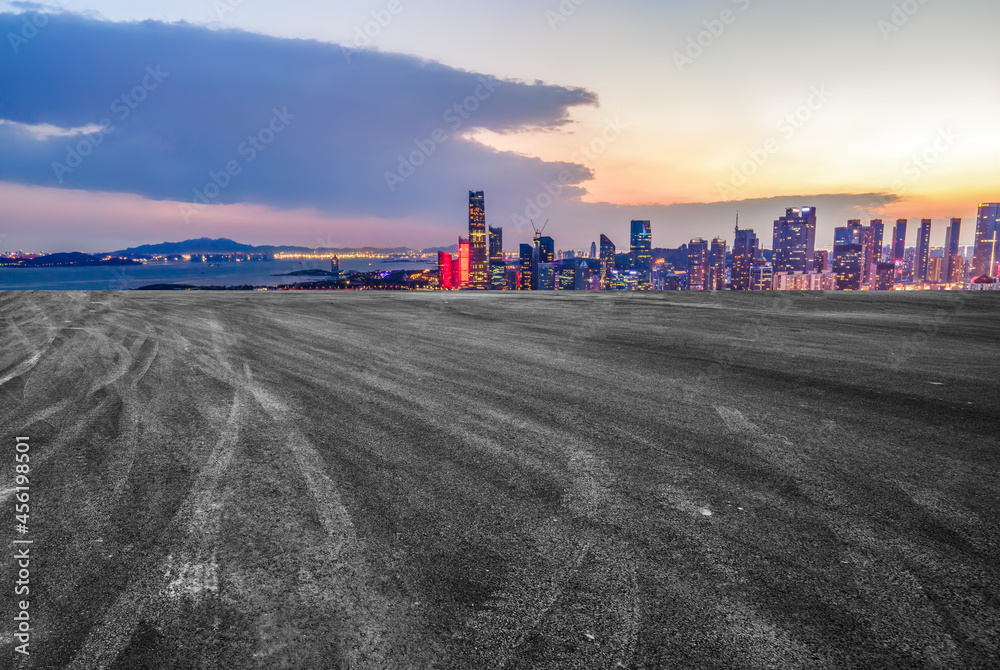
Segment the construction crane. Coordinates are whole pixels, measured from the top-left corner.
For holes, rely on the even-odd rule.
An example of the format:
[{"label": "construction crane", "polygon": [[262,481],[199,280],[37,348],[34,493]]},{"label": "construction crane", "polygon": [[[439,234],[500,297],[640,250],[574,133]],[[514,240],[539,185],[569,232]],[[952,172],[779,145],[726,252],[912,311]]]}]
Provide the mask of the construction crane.
[{"label": "construction crane", "polygon": [[541,236],[550,221],[547,219],[545,223],[540,230],[535,223],[533,219],[530,219],[535,235],[534,240],[537,241]]}]

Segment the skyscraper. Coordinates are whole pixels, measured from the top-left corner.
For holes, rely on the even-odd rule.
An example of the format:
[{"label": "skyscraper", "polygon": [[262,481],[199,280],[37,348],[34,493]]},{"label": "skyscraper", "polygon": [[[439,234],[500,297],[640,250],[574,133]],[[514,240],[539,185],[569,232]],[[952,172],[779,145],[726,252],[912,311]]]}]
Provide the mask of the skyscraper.
[{"label": "skyscraper", "polygon": [[865,257],[864,237],[868,236],[863,231],[860,220],[851,220],[846,227],[839,227],[835,229],[835,238],[833,262],[833,269],[837,279],[837,290],[859,291],[862,287],[864,272],[863,266]]},{"label": "skyscraper", "polygon": [[601,290],[612,290],[613,286],[613,281],[612,274],[615,267],[615,257],[616,249],[614,244],[607,236],[602,234],[600,238],[601,247],[600,248],[600,284]]},{"label": "skyscraper", "polygon": [[888,260],[895,263],[897,267],[896,274],[896,281],[900,280],[904,274],[907,230],[908,219],[897,219],[893,234],[892,252],[891,256]]},{"label": "skyscraper", "polygon": [[750,273],[758,253],[759,241],[752,229],[739,230],[737,218],[733,251],[732,286],[734,290],[750,290]]},{"label": "skyscraper", "polygon": [[439,252],[438,257],[439,285],[442,290],[452,288],[452,277],[453,259],[451,254],[444,252]]},{"label": "skyscraper", "polygon": [[930,245],[930,240],[932,221],[931,219],[923,219],[918,234],[916,252],[913,271],[913,281],[917,283],[926,281],[928,273],[928,264]]},{"label": "skyscraper", "polygon": [[709,261],[710,265],[710,278],[707,288],[710,290],[723,291],[726,289],[726,280],[725,273],[727,249],[727,244],[725,240],[721,238],[716,238],[712,241]]},{"label": "skyscraper", "polygon": [[979,205],[976,231],[972,273],[975,278],[984,275],[993,277],[996,270],[996,264],[1000,259],[1000,203],[987,203]]},{"label": "skyscraper", "polygon": [[816,209],[811,207],[791,208],[786,210],[786,216],[774,221],[774,272],[808,272],[812,270],[815,252],[816,218]]},{"label": "skyscraper", "polygon": [[458,256],[459,264],[459,278],[455,288],[460,288],[465,289],[470,287],[470,240],[459,237],[459,252]]},{"label": "skyscraper", "polygon": [[814,255],[814,271],[825,272],[829,265],[830,252],[826,250],[817,250]]},{"label": "skyscraper", "polygon": [[490,288],[493,290],[505,290],[506,286],[505,261],[504,260],[502,228],[496,227],[488,227],[489,243],[489,258]]},{"label": "skyscraper", "polygon": [[592,242],[590,253],[590,258],[592,259],[596,259],[598,258],[596,242]]},{"label": "skyscraper", "polygon": [[688,290],[693,291],[700,291],[709,290],[708,286],[709,272],[709,244],[701,238],[696,238],[691,240],[688,246]]},{"label": "skyscraper", "polygon": [[946,232],[944,255],[944,266],[946,267],[944,280],[951,283],[957,283],[963,281],[964,277],[964,260],[959,254],[959,243],[962,218],[953,218]]},{"label": "skyscraper", "polygon": [[869,227],[873,230],[874,238],[873,244],[874,250],[874,257],[872,262],[877,264],[882,262],[883,247],[884,241],[884,224],[882,219],[871,219]]},{"label": "skyscraper", "polygon": [[630,237],[633,268],[639,272],[639,290],[647,290],[651,289],[652,259],[652,241],[650,221],[632,220],[631,225],[631,233]]},{"label": "skyscraper", "polygon": [[861,229],[861,243],[863,248],[862,257],[862,282],[865,286],[870,283],[872,279],[873,267],[876,257],[875,236],[876,230],[872,227],[866,227]]},{"label": "skyscraper", "polygon": [[533,282],[534,246],[530,244],[522,244],[520,246],[519,261],[520,277],[518,290],[532,290]]},{"label": "skyscraper", "polygon": [[[532,258],[531,285],[532,290],[547,290],[546,282],[550,273],[554,272],[555,250],[553,238],[536,234],[534,241],[534,245]],[[543,265],[550,266],[546,268],[542,268]],[[546,273],[541,272],[545,269]]]},{"label": "skyscraper", "polygon": [[487,238],[484,191],[469,191],[469,238],[470,248],[469,271],[469,286],[474,289],[483,290],[490,288],[489,267],[487,248]]}]

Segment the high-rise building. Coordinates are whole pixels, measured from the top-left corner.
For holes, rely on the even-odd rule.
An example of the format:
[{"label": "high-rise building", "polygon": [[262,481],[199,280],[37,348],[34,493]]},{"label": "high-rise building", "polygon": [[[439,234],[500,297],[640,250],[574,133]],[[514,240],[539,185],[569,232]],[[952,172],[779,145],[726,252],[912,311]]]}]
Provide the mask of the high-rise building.
[{"label": "high-rise building", "polygon": [[503,241],[502,228],[492,226],[488,228],[489,246],[489,257],[488,257],[490,277],[490,288],[493,290],[505,290],[506,286],[506,273],[503,246]]},{"label": "high-rise building", "polygon": [[837,290],[847,290],[856,291],[861,290],[863,284],[865,253],[864,239],[869,236],[861,224],[860,220],[851,220],[846,227],[839,227],[835,229],[835,238],[833,260],[833,270],[837,278]]},{"label": "high-rise building", "polygon": [[689,281],[688,290],[693,291],[700,291],[709,290],[708,286],[709,276],[709,244],[701,238],[696,238],[691,240],[688,246],[688,275]]},{"label": "high-rise building", "polygon": [[964,270],[965,268],[964,259],[960,254],[959,244],[962,218],[953,218],[946,232],[944,255],[946,271],[946,275],[944,280],[950,283],[961,283],[964,279]]},{"label": "high-rise building", "polygon": [[814,257],[814,270],[820,272],[825,272],[829,266],[829,260],[830,252],[826,250],[820,250],[815,252]]},{"label": "high-rise building", "polygon": [[928,260],[928,272],[927,281],[930,283],[942,283],[945,272],[944,258],[940,257],[930,257]]},{"label": "high-rise building", "polygon": [[515,262],[506,265],[506,289],[509,291],[514,291],[519,290],[519,263]]},{"label": "high-rise building", "polygon": [[786,216],[774,221],[774,259],[773,263],[775,272],[811,272],[814,260],[816,227],[816,209],[812,207],[790,208],[786,210]]},{"label": "high-rise building", "polygon": [[861,241],[863,249],[862,268],[862,284],[869,285],[873,279],[874,263],[876,263],[877,251],[875,243],[876,239],[876,231],[872,226],[862,228],[861,237]]},{"label": "high-rise building", "polygon": [[985,203],[979,205],[975,241],[975,249],[973,258],[972,273],[975,278],[984,275],[995,277],[997,263],[1000,262],[1000,203]]},{"label": "high-rise building", "polygon": [[[552,290],[554,287],[554,279],[552,288],[546,289],[547,282],[549,274],[554,274],[555,250],[553,238],[536,234],[534,241],[534,246],[532,258],[532,270],[531,274],[532,284],[532,290]],[[546,270],[547,274],[543,271],[542,265],[551,266]]]},{"label": "high-rise building", "polygon": [[930,240],[932,223],[932,219],[923,219],[918,234],[916,251],[914,260],[913,275],[913,282],[918,283],[923,282],[927,280],[927,275],[930,246]]},{"label": "high-rise building", "polygon": [[615,257],[616,249],[614,244],[607,236],[602,234],[600,238],[601,245],[600,250],[600,284],[601,290],[613,290],[613,279],[612,275],[615,268]]},{"label": "high-rise building", "polygon": [[726,278],[725,274],[727,250],[727,244],[725,240],[721,238],[716,238],[711,242],[711,247],[709,263],[710,278],[707,286],[708,290],[724,291],[726,288]]},{"label": "high-rise building", "polygon": [[751,267],[750,272],[750,290],[759,291],[769,291],[773,290],[774,271],[772,265],[764,263],[758,263]]},{"label": "high-rise building", "polygon": [[899,282],[903,279],[905,272],[906,243],[908,219],[897,219],[893,232],[893,239],[891,252],[888,261],[896,263],[896,273],[895,282]]},{"label": "high-rise building", "polygon": [[444,252],[438,252],[439,287],[443,290],[453,288],[452,279],[453,258],[451,254]]},{"label": "high-rise building", "polygon": [[759,242],[753,230],[749,229],[739,230],[737,220],[733,251],[732,280],[732,286],[734,290],[750,290],[750,271],[754,264],[758,254]]},{"label": "high-rise building", "polygon": [[460,270],[459,279],[456,288],[468,289],[471,285],[471,275],[470,271],[471,263],[471,247],[470,240],[459,237],[459,250],[458,257]]},{"label": "high-rise building", "polygon": [[532,290],[534,282],[533,278],[535,250],[534,246],[529,244],[521,244],[519,256],[519,274],[520,276],[518,290]]},{"label": "high-rise building", "polygon": [[485,290],[490,288],[489,269],[484,191],[469,191],[469,241],[470,245],[469,280],[469,286],[474,289]]},{"label": "high-rise building", "polygon": [[638,278],[639,290],[649,290],[651,286],[652,264],[652,238],[650,221],[644,221],[632,220],[631,225],[631,233],[630,237],[633,268],[639,273]]},{"label": "high-rise building", "polygon": [[888,291],[894,289],[895,273],[896,263],[876,263],[875,291]]},{"label": "high-rise building", "polygon": [[597,247],[596,241],[592,243],[590,251],[590,258],[592,259],[596,259],[598,258]]},{"label": "high-rise building", "polygon": [[883,259],[882,254],[884,239],[884,224],[882,219],[871,219],[869,226],[873,231],[873,258],[872,263],[881,263]]}]

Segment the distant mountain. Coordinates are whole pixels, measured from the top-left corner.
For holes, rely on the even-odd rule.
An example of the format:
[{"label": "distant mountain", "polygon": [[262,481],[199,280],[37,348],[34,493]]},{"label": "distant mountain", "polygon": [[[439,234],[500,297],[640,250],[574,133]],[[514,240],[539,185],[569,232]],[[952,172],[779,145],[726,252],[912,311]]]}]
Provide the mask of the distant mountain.
[{"label": "distant mountain", "polygon": [[406,247],[386,248],[367,247],[355,248],[323,248],[315,249],[307,247],[282,245],[278,246],[270,245],[255,246],[244,244],[225,238],[214,239],[200,238],[176,242],[165,242],[158,244],[150,244],[112,252],[114,255],[135,256],[198,254],[214,254],[240,252],[247,253],[308,253],[316,251],[328,253],[348,253],[355,252],[382,253],[386,255],[412,253],[413,250]]},{"label": "distant mountain", "polygon": [[420,252],[426,254],[442,252],[454,254],[458,253],[459,249],[458,245],[455,244],[448,247],[433,247],[421,250],[423,251]]},{"label": "distant mountain", "polygon": [[129,256],[152,255],[157,254],[162,255],[196,253],[254,252],[255,248],[250,245],[242,244],[226,238],[213,239],[207,238],[200,238],[176,242],[165,242],[158,244],[150,244],[118,251],[112,253],[118,255]]}]

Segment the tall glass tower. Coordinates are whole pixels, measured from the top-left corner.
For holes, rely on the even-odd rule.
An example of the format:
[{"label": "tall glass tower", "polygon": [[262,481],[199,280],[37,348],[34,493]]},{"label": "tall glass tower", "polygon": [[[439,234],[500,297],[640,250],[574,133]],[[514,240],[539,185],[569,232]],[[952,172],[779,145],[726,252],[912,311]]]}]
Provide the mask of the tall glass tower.
[{"label": "tall glass tower", "polygon": [[485,209],[485,199],[483,191],[469,191],[469,237],[470,249],[469,272],[469,286],[474,289],[481,290],[486,290],[490,288],[489,266]]},{"label": "tall glass tower", "polygon": [[737,218],[733,251],[732,284],[734,290],[751,290],[750,273],[758,254],[759,240],[752,229],[739,230]]},{"label": "tall glass tower", "polygon": [[916,256],[914,264],[913,280],[916,282],[923,282],[927,280],[931,229],[932,223],[932,219],[923,219],[919,230],[917,239]]},{"label": "tall glass tower", "polygon": [[975,248],[973,262],[973,277],[985,275],[992,276],[1000,259],[1000,203],[979,204],[975,241]]},{"label": "tall glass tower", "polygon": [[630,237],[633,268],[639,273],[638,280],[638,290],[651,290],[652,276],[652,241],[650,221],[632,220],[631,225],[631,233]]},{"label": "tall glass tower", "polygon": [[503,245],[502,228],[496,227],[488,227],[489,237],[489,254],[488,263],[490,278],[490,288],[493,290],[504,290],[506,287],[506,272]]},{"label": "tall glass tower", "polygon": [[774,221],[774,261],[774,272],[812,272],[815,254],[815,241],[817,220],[815,207],[804,207],[802,208],[790,208],[786,210],[786,216]]},{"label": "tall glass tower", "polygon": [[602,234],[600,238],[600,286],[601,290],[612,290],[613,286],[613,271],[615,268],[615,257],[616,249],[614,244],[607,236]]}]

